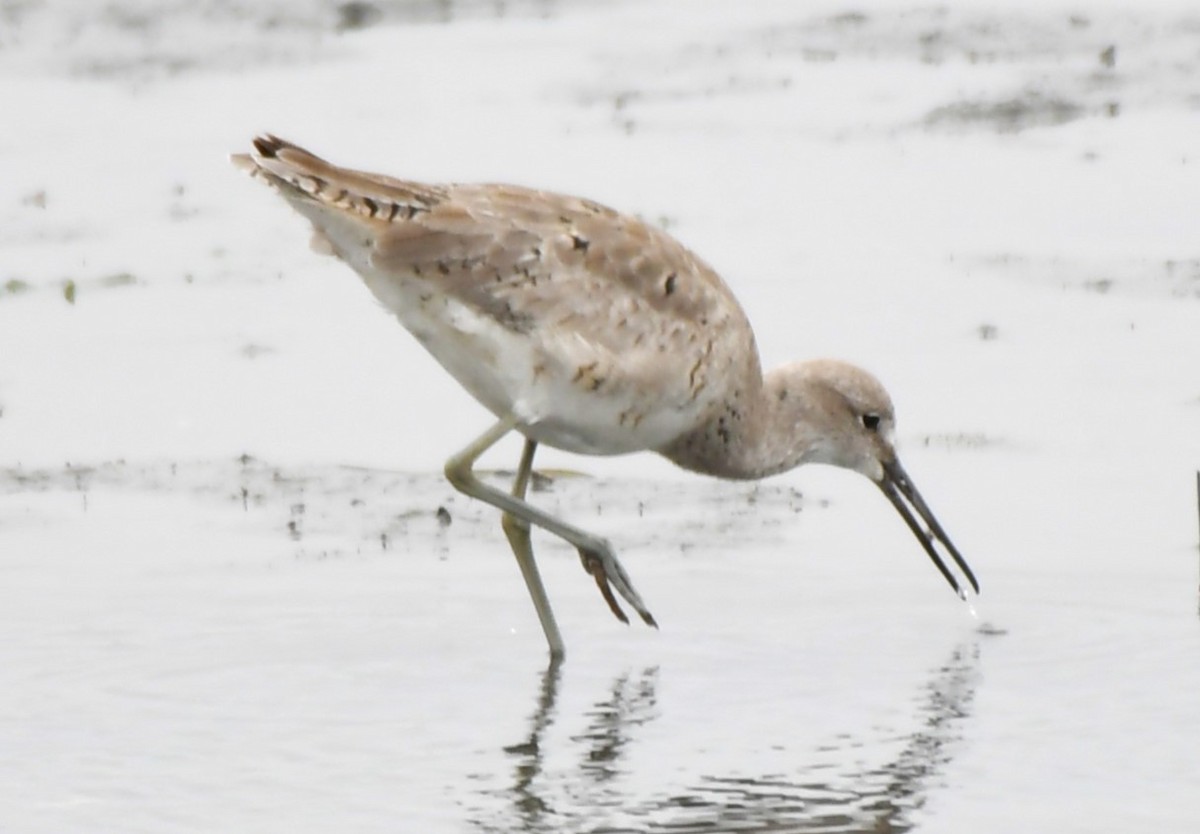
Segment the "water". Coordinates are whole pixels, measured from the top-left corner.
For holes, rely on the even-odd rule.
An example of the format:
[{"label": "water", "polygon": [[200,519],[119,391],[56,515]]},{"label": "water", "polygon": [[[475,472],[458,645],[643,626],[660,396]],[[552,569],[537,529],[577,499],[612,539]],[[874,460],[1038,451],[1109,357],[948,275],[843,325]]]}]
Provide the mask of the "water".
[{"label": "water", "polygon": [[[1080,576],[1067,595],[1034,576],[987,575],[979,615],[957,603],[900,525],[873,525],[892,532],[886,547],[860,557],[806,539],[825,523],[850,518],[786,486],[602,481],[573,477],[540,483],[535,499],[593,528],[612,530],[630,571],[659,612],[662,631],[616,624],[572,552],[545,537],[534,539],[569,648],[565,664],[547,667],[543,637],[491,511],[459,501],[439,477],[346,468],[290,469],[256,460],[142,467],[114,464],[91,472],[85,508],[77,471],[6,473],[7,528],[3,617],[4,715],[0,816],[11,830],[326,830],[732,832],[952,830],[982,813],[981,830],[1008,831],[1019,822],[1083,831],[1100,815],[1117,825],[1183,831],[1196,809],[1196,610],[1165,575],[1136,588],[1120,575]],[[385,548],[378,527],[402,521]],[[716,501],[727,513],[688,512]],[[879,521],[892,514],[876,499]]]}]

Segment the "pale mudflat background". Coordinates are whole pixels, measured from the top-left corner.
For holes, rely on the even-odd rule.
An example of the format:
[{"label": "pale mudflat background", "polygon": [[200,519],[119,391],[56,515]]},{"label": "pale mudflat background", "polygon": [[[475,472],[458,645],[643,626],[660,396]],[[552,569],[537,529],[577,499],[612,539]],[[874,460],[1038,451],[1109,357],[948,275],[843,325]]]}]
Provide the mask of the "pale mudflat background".
[{"label": "pale mudflat background", "polygon": [[[660,2],[467,2],[79,3],[0,0],[0,704],[0,832],[67,832],[1192,832],[1200,815],[1200,636],[1195,469],[1200,466],[1200,14],[1187,4]],[[845,357],[876,371],[896,397],[905,464],[982,580],[977,617],[955,600],[879,492],[857,476],[811,467],[755,486],[694,479],[649,456],[595,461],[542,451],[539,465],[585,473],[544,483],[533,499],[612,539],[663,629],[619,626],[566,546],[534,536],[569,651],[565,666],[547,674],[544,642],[494,512],[453,494],[440,465],[490,420],[372,300],[350,270],[308,252],[305,223],[225,160],[266,129],[342,163],[414,178],[509,181],[586,195],[662,223],[723,272],[754,321],[766,364],[819,354]],[[516,465],[515,440],[484,462],[499,471]]]}]

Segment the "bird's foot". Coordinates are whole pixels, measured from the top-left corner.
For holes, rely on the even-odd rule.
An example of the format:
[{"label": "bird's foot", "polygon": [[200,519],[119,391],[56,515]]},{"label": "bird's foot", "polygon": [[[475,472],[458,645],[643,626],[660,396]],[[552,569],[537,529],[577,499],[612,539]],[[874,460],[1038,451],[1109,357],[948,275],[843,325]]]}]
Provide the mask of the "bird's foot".
[{"label": "bird's foot", "polygon": [[639,594],[633,589],[631,581],[610,547],[605,543],[593,549],[579,547],[580,557],[585,571],[593,577],[602,596],[616,618],[626,624],[630,621],[613,594],[613,588],[632,606],[646,624],[658,628],[657,623],[646,607]]}]

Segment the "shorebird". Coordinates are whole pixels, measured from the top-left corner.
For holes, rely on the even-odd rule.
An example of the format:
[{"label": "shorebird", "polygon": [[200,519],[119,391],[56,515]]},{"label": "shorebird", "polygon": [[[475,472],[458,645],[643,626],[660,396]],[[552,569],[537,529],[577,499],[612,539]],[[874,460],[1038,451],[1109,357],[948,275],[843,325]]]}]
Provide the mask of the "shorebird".
[{"label": "shorebird", "polygon": [[[787,363],[763,374],[751,324],[732,292],[714,270],[665,231],[587,199],[501,184],[427,184],[342,168],[276,136],[255,137],[252,153],[232,155],[232,163],[266,182],[312,223],[314,249],[340,258],[358,273],[374,296],[497,421],[445,464],[445,475],[456,489],[497,508],[554,658],[562,658],[565,647],[533,556],[529,529],[539,527],[573,544],[615,617],[628,623],[613,589],[651,626],[657,625],[608,541],[549,514],[524,500],[539,443],[588,456],[654,451],[687,470],[727,479],[760,479],[808,463],[830,464],[862,473],[884,492],[953,590],[964,600],[967,594],[938,551],[942,546],[977,594],[976,578],[900,464],[894,445],[895,414],[890,396],[874,375],[845,362],[827,359]],[[476,459],[512,430],[526,439],[510,493],[486,484],[474,473]]]}]

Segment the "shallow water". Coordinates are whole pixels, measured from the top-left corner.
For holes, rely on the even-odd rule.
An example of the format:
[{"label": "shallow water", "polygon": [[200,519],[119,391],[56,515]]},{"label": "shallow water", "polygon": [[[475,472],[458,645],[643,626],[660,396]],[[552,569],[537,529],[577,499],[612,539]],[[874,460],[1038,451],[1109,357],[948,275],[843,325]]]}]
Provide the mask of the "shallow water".
[{"label": "shallow water", "polygon": [[[1196,812],[1196,609],[1171,608],[1170,576],[1135,585],[1118,573],[1079,579],[1066,597],[1038,577],[985,577],[980,621],[950,594],[898,523],[883,549],[860,558],[803,548],[804,529],[849,515],[786,487],[600,481],[572,476],[542,483],[535,499],[591,528],[613,533],[630,572],[662,624],[662,631],[616,624],[573,555],[547,538],[535,541],[569,647],[566,662],[546,669],[543,639],[493,516],[476,505],[458,506],[439,478],[341,467],[291,469],[254,460],[152,466],[100,465],[82,490],[77,470],[5,473],[6,513],[2,663],[4,674],[3,816],[13,830],[324,830],[741,832],[949,830],[983,812],[982,830],[1003,831],[1025,819],[1083,831],[1099,812],[1115,825],[1184,831]],[[727,508],[727,513],[695,512],[686,527],[653,518],[655,505]],[[368,514],[358,495],[381,494]],[[640,500],[597,502],[622,491]]]}]

